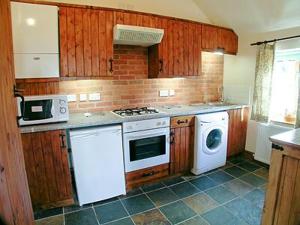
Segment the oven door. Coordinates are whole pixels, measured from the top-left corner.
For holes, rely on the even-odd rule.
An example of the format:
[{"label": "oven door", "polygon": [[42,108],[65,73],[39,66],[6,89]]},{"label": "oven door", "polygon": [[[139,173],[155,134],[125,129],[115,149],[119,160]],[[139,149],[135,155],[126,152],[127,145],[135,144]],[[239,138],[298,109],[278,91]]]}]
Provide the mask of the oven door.
[{"label": "oven door", "polygon": [[169,163],[170,151],[170,147],[169,140],[170,132],[169,128],[159,128],[145,131],[141,131],[129,133],[124,133],[124,148],[125,170],[127,172],[129,172],[150,167],[159,165]]}]

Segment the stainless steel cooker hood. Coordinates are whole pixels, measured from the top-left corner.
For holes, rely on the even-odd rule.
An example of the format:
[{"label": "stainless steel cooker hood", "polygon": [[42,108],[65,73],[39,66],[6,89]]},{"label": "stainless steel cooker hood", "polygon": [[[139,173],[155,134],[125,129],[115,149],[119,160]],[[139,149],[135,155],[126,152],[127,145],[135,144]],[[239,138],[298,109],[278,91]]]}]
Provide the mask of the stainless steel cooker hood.
[{"label": "stainless steel cooker hood", "polygon": [[160,43],[162,39],[164,34],[164,30],[155,28],[136,26],[126,25],[116,24],[114,27],[114,44],[127,45],[134,45],[147,47],[153,45]]}]

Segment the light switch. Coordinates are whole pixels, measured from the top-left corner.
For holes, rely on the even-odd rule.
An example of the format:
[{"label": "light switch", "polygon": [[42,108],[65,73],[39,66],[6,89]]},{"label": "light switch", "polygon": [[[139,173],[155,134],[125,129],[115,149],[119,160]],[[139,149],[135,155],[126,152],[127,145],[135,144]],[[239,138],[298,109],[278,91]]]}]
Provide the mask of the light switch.
[{"label": "light switch", "polygon": [[87,94],[80,94],[80,101],[87,101]]},{"label": "light switch", "polygon": [[169,95],[169,91],[167,90],[160,90],[159,92],[159,96],[162,97],[168,97]]},{"label": "light switch", "polygon": [[69,94],[71,95],[67,95],[67,98],[68,102],[76,102],[77,98],[75,94]]},{"label": "light switch", "polygon": [[90,93],[89,96],[89,101],[100,101],[101,97],[100,93]]},{"label": "light switch", "polygon": [[175,90],[171,89],[170,91],[169,89],[169,96],[175,96]]}]

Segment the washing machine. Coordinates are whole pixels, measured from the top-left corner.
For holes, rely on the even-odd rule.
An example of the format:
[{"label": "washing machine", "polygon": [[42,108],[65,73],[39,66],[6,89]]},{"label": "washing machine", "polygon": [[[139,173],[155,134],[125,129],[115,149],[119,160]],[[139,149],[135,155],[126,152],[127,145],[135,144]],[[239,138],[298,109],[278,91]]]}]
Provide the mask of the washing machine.
[{"label": "washing machine", "polygon": [[227,112],[219,112],[215,113],[205,114],[196,115],[195,126],[195,133],[194,156],[194,165],[191,171],[194,174],[198,175],[225,165],[226,161],[227,149],[228,123],[228,116]]}]

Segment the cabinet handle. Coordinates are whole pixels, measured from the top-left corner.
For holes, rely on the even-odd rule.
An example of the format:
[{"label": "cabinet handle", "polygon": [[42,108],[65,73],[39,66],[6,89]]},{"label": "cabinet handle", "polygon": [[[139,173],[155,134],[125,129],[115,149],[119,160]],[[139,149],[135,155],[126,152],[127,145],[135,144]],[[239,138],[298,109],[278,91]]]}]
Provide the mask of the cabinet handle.
[{"label": "cabinet handle", "polygon": [[109,72],[112,73],[113,73],[113,60],[111,57],[109,60],[110,69],[109,67]]},{"label": "cabinet handle", "polygon": [[275,150],[283,151],[284,149],[282,146],[274,144],[273,142],[272,145],[272,149],[277,149]]},{"label": "cabinet handle", "polygon": [[172,132],[170,132],[170,138],[171,136],[170,144],[174,144],[175,142],[175,134],[172,130]]},{"label": "cabinet handle", "polygon": [[64,134],[59,134],[61,141],[61,146],[60,147],[64,149],[65,148],[66,148],[65,140],[65,136],[67,135]]},{"label": "cabinet handle", "polygon": [[177,123],[179,125],[184,123],[188,123],[188,120],[187,119],[183,121],[182,120],[178,120]]},{"label": "cabinet handle", "polygon": [[161,58],[159,61],[160,67],[159,72],[163,72],[163,60]]},{"label": "cabinet handle", "polygon": [[144,173],[143,172],[142,177],[147,177],[152,176],[156,173],[153,171],[152,171],[148,173]]},{"label": "cabinet handle", "polygon": [[41,57],[33,57],[33,60],[37,60],[36,61],[41,59],[39,58]]}]

